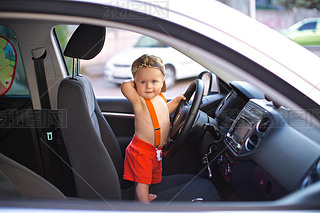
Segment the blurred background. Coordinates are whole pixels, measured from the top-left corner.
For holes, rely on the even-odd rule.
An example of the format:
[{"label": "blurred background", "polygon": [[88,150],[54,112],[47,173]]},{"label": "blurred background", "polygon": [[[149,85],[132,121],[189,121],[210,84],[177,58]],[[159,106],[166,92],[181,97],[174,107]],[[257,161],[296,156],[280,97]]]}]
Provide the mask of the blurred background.
[{"label": "blurred background", "polygon": [[[122,96],[120,89],[121,82],[131,78],[130,66],[135,59],[145,53],[149,54],[153,54],[161,57],[166,65],[167,74],[166,81],[169,87],[165,95],[168,97],[173,97],[180,93],[184,92],[190,83],[199,73],[205,69],[165,44],[148,37],[133,32],[108,28],[107,31],[107,36],[104,47],[100,54],[92,60],[81,60],[81,74],[89,77],[92,82],[96,96]],[[221,2],[255,19],[301,45],[320,57],[320,0],[218,0]],[[66,43],[77,26],[58,26],[55,30],[63,51]],[[73,65],[69,58],[66,58],[69,71]],[[170,4],[170,0],[166,3]]]}]

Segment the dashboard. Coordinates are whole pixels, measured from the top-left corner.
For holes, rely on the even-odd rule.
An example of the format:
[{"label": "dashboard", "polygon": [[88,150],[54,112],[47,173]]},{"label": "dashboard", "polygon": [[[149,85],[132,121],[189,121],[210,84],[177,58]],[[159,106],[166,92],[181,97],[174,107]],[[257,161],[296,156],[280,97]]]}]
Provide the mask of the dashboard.
[{"label": "dashboard", "polygon": [[218,166],[219,170],[225,181],[231,184],[241,195],[243,200],[273,200],[294,191],[305,187],[320,180],[320,155],[319,130],[304,121],[298,113],[284,107],[275,106],[272,102],[265,99],[263,94],[249,84],[242,82],[231,82],[232,89],[226,97],[222,100],[215,113],[215,117],[219,129],[224,136],[223,140],[226,147],[224,151],[217,157]]}]

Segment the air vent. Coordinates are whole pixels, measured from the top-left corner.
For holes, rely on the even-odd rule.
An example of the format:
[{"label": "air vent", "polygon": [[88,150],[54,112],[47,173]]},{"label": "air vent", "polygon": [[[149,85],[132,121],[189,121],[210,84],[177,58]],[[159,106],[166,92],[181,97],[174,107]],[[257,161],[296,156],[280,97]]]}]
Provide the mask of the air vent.
[{"label": "air vent", "polygon": [[271,121],[269,117],[264,117],[260,122],[258,125],[258,131],[263,133],[264,132],[268,129],[271,123]]},{"label": "air vent", "polygon": [[259,137],[255,134],[253,134],[245,144],[245,146],[248,151],[252,151],[253,149],[257,147],[259,141]]},{"label": "air vent", "polygon": [[247,103],[246,108],[249,112],[250,111],[253,109],[253,106],[252,106],[248,104]]}]

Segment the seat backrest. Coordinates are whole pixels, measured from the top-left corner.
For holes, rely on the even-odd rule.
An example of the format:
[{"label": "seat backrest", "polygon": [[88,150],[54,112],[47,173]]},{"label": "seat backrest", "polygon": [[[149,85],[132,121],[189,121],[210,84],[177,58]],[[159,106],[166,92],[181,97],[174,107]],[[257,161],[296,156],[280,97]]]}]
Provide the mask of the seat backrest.
[{"label": "seat backrest", "polygon": [[25,167],[12,160],[1,154],[0,155],[0,195],[1,199],[6,198],[6,199],[13,198],[26,198],[30,199],[34,198],[41,199],[51,199],[68,200],[58,189],[43,178],[38,175]]},{"label": "seat backrest", "polygon": [[[76,191],[77,197],[87,199],[121,199],[121,195],[120,180],[122,179],[123,167],[123,161],[119,144],[112,130],[101,112],[94,94],[91,83],[87,77],[80,76],[66,77],[60,84],[58,92],[58,108],[61,110],[66,110],[66,128],[61,129],[75,179]],[[92,58],[101,51],[103,45],[105,34],[105,28],[101,27],[84,25],[79,25],[69,42],[65,51],[65,55],[76,58],[85,58],[87,59]],[[79,52],[89,57],[83,57]],[[84,48],[79,51],[79,46]],[[87,45],[89,42],[92,46]],[[92,48],[99,46],[99,48]]]}]

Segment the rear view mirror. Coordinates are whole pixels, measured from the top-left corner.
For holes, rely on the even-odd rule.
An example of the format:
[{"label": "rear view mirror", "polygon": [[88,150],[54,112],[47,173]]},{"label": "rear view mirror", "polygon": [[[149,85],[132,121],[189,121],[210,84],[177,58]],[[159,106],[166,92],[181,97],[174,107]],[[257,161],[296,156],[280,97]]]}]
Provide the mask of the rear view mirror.
[{"label": "rear view mirror", "polygon": [[211,72],[207,71],[203,71],[198,75],[198,79],[201,79],[203,81],[204,85],[204,95],[208,95],[212,94],[217,93],[219,92],[219,88],[218,79],[216,75]]}]

